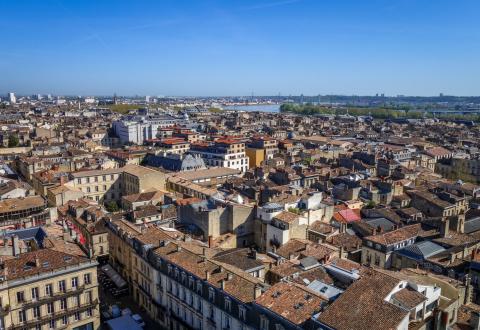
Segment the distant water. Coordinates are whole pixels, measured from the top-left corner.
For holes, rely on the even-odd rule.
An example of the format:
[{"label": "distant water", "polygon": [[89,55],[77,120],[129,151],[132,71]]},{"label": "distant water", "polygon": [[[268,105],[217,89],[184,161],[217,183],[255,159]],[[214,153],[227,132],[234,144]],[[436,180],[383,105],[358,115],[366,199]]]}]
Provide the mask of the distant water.
[{"label": "distant water", "polygon": [[269,104],[265,105],[248,105],[228,106],[227,106],[222,107],[226,110],[230,110],[249,111],[272,112],[279,112],[280,105],[276,104]]}]

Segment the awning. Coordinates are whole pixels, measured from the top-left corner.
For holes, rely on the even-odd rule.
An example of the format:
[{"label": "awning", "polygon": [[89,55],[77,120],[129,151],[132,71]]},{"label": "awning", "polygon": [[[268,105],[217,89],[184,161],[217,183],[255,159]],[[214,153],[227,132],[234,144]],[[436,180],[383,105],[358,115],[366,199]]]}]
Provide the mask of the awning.
[{"label": "awning", "polygon": [[102,265],[101,269],[115,284],[118,288],[121,288],[127,285],[126,281],[109,265],[108,264],[103,266]]}]

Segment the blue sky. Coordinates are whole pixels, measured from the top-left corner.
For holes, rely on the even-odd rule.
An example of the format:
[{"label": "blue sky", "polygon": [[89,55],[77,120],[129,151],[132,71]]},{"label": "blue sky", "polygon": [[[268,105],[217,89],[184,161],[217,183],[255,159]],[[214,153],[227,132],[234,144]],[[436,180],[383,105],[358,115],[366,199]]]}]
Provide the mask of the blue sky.
[{"label": "blue sky", "polygon": [[470,0],[223,0],[173,1],[114,0],[0,0],[0,95],[12,90],[20,94],[43,93],[81,95],[111,95],[115,92],[120,95],[254,95],[322,94],[371,95],[375,93],[417,95],[435,95],[439,93],[459,95],[480,95],[480,0]]}]

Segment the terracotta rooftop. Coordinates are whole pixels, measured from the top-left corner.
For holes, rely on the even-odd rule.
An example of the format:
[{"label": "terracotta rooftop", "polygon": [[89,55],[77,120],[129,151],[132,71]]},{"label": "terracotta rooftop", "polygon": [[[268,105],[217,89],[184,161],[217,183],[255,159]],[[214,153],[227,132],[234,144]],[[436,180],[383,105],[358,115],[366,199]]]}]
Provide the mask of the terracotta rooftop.
[{"label": "terracotta rooftop", "polygon": [[255,303],[268,309],[286,319],[292,323],[297,325],[301,325],[321,309],[321,305],[326,301],[319,296],[319,295],[303,286],[294,283],[280,282],[271,287],[255,301]]},{"label": "terracotta rooftop", "polygon": [[398,243],[412,238],[416,238],[421,228],[420,224],[415,224],[407,226],[382,234],[374,235],[365,237],[364,239],[370,241],[381,244],[386,246]]},{"label": "terracotta rooftop", "polygon": [[373,270],[369,270],[364,276],[354,283],[336,300],[319,315],[318,320],[329,327],[338,330],[379,330],[396,329],[399,325],[409,314],[407,311],[384,300],[400,281],[395,278]]}]

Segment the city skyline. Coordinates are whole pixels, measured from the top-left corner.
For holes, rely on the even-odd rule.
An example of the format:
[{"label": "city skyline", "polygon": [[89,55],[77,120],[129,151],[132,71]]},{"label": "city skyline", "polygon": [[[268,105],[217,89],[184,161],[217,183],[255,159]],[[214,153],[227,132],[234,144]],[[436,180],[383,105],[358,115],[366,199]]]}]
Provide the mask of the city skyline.
[{"label": "city skyline", "polygon": [[4,12],[8,13],[0,24],[4,46],[0,53],[1,91],[27,95],[34,93],[64,95],[141,95],[210,96],[281,95],[373,95],[377,94],[422,96],[451,95],[479,95],[477,85],[480,68],[476,63],[480,53],[478,23],[474,16],[480,5],[471,0],[458,3],[451,1],[428,2],[404,1],[393,4],[387,1],[353,2],[273,1],[227,2],[144,2],[140,3],[104,1],[100,3],[89,1],[74,3],[58,1],[45,1],[40,4],[32,1],[3,3]]}]

